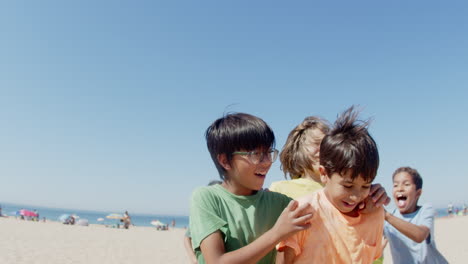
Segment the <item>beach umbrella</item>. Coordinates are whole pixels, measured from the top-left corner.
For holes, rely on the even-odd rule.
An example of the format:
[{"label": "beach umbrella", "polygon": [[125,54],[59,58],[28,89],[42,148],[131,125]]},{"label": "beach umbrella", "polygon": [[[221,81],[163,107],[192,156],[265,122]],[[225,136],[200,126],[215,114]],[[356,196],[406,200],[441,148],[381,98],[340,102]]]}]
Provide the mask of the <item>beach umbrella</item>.
[{"label": "beach umbrella", "polygon": [[158,226],[160,226],[161,227],[166,225],[158,220],[153,220],[152,222],[151,220],[151,225],[153,225],[157,227]]},{"label": "beach umbrella", "polygon": [[114,213],[110,214],[105,217],[108,219],[123,219],[124,217],[122,214]]},{"label": "beach umbrella", "polygon": [[21,210],[20,211],[20,215],[22,215],[28,217],[37,217],[38,215],[38,214],[32,211],[26,210],[27,209],[23,209]]},{"label": "beach umbrella", "polygon": [[68,214],[63,214],[59,216],[58,219],[59,221],[63,222],[67,219],[68,219],[70,215]]}]

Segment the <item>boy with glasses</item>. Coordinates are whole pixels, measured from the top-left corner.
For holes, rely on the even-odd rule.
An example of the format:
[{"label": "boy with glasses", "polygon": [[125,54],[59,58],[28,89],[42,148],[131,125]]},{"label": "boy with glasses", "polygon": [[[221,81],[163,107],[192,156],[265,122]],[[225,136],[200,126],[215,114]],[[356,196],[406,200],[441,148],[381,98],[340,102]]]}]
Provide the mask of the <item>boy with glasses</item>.
[{"label": "boy with glasses", "polygon": [[198,263],[274,263],[276,252],[274,248],[278,242],[299,231],[309,227],[308,222],[312,216],[308,204],[298,208],[298,203],[279,193],[263,191],[262,187],[267,173],[278,155],[278,151],[274,149],[275,139],[273,131],[262,119],[248,114],[240,113],[226,115],[216,120],[206,131],[206,137],[208,149],[222,180],[222,184],[199,188],[194,191],[191,200],[190,227],[192,238],[192,246],[197,257]]}]

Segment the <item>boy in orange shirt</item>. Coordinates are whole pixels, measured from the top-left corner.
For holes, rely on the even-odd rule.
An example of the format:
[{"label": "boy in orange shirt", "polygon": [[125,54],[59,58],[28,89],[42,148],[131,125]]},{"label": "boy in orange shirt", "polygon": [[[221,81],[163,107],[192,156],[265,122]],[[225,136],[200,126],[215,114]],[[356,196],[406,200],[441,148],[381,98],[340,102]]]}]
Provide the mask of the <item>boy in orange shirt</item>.
[{"label": "boy in orange shirt", "polygon": [[[366,201],[369,193],[371,184],[376,175],[379,163],[379,156],[376,143],[367,131],[367,123],[357,120],[358,113],[351,107],[338,117],[333,129],[324,137],[320,147],[320,178],[325,187],[321,190],[298,199],[300,204],[310,204],[314,210],[314,215],[311,221],[311,227],[294,235],[278,244],[277,249],[284,252],[283,260],[278,258],[278,262],[289,263],[371,263],[381,255],[384,218],[384,208],[370,210],[373,204]],[[360,210],[358,205],[363,201],[367,203],[365,210]]]}]

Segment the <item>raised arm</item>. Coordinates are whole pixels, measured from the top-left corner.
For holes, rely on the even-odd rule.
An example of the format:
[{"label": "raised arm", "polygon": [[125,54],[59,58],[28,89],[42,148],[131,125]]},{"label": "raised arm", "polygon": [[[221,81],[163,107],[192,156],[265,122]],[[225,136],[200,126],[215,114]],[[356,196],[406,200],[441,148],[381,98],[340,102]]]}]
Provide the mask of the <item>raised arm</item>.
[{"label": "raised arm", "polygon": [[430,228],[424,225],[416,225],[399,218],[387,212],[385,212],[385,220],[394,227],[400,232],[412,240],[418,243],[420,243],[424,241],[429,235],[430,233]]},{"label": "raised arm", "polygon": [[305,204],[299,207],[297,201],[291,201],[287,207],[285,208],[273,227],[268,231],[251,243],[241,248],[234,251],[228,252],[225,251],[224,242],[221,232],[218,231],[209,235],[201,242],[200,247],[207,264],[215,263],[218,264],[227,264],[231,263],[236,264],[240,263],[244,264],[255,263],[259,261],[266,255],[282,240],[299,231],[306,229],[311,225],[308,223],[312,217],[311,209],[309,204]]}]

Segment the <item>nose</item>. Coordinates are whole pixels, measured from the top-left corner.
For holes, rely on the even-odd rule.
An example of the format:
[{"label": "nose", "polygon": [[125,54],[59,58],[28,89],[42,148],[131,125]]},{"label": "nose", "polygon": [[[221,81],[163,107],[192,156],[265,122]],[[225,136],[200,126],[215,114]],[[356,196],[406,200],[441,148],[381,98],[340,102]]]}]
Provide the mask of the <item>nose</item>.
[{"label": "nose", "polygon": [[402,184],[398,184],[393,188],[398,191],[402,191],[403,189],[403,185]]},{"label": "nose", "polygon": [[362,193],[361,192],[358,188],[354,188],[350,196],[350,199],[355,202],[360,202],[361,200]]}]

